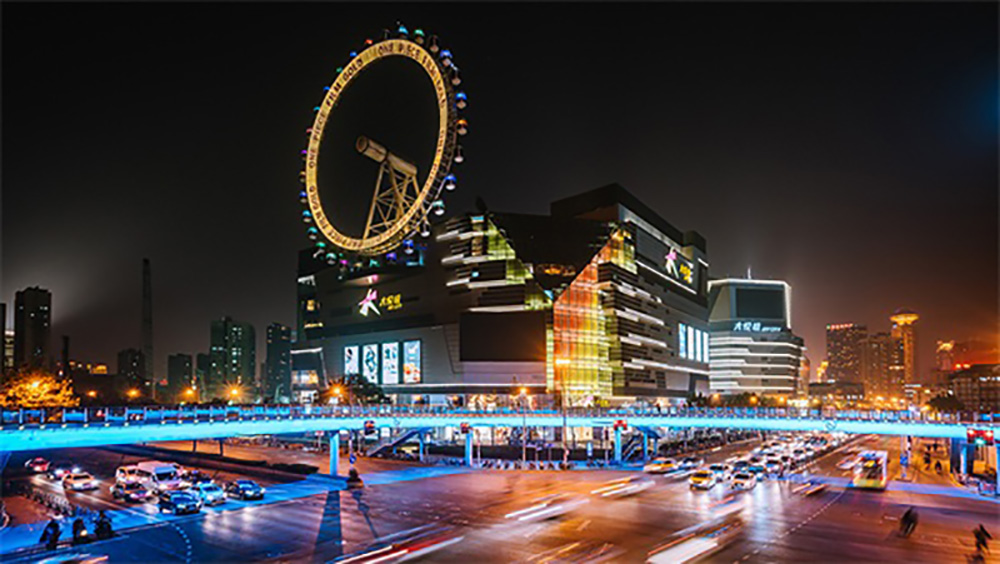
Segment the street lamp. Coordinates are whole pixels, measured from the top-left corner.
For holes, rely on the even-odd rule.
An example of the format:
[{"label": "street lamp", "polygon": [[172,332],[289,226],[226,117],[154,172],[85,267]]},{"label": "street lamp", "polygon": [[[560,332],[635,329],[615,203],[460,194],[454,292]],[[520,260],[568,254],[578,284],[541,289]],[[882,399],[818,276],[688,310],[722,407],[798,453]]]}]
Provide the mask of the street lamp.
[{"label": "street lamp", "polygon": [[528,391],[526,387],[521,387],[519,390],[519,395],[521,399],[522,409],[522,470],[526,464],[526,451],[527,447],[526,440],[527,442],[526,425],[526,404]]},{"label": "street lamp", "polygon": [[130,388],[126,393],[127,397],[131,399],[133,399],[139,396],[139,390],[135,388]]}]

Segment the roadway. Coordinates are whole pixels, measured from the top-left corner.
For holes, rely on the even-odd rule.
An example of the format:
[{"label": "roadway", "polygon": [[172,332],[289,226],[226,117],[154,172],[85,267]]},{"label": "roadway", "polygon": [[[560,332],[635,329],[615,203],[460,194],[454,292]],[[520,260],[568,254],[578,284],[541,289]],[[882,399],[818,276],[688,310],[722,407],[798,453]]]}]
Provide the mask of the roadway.
[{"label": "roadway", "polygon": [[[363,549],[375,542],[435,522],[462,528],[465,541],[428,556],[428,562],[545,562],[558,552],[564,561],[576,561],[571,554],[587,546],[610,545],[614,562],[644,562],[647,552],[675,533],[705,523],[715,516],[712,505],[725,495],[721,486],[706,492],[691,490],[682,476],[655,476],[655,487],[628,499],[604,499],[589,493],[607,481],[636,473],[607,470],[565,472],[455,471],[460,473],[430,478],[373,480],[379,473],[397,475],[408,465],[378,462],[362,473],[373,481],[364,490],[322,492],[263,503],[235,504],[231,502],[198,515],[179,517],[125,531],[120,537],[86,547],[86,552],[109,555],[111,561],[175,562],[244,561],[322,562]],[[735,539],[707,561],[726,562],[879,561],[954,562],[972,550],[971,529],[980,521],[995,530],[999,506],[994,502],[919,492],[921,485],[944,485],[948,478],[921,472],[912,483],[901,482],[884,492],[855,491],[832,484],[824,493],[808,497],[793,492],[795,485],[788,481],[766,481],[741,496],[744,508],[737,513],[745,525]],[[563,517],[536,523],[519,523],[504,516],[529,506],[535,498],[555,493],[581,496],[589,502]],[[83,449],[77,454],[100,479],[109,476],[121,455],[98,449]],[[819,459],[807,471],[835,482],[847,478],[836,465],[846,454],[840,451]],[[909,539],[896,538],[899,516],[911,504],[919,509],[920,525]],[[890,474],[899,478],[898,438],[868,438],[869,445],[890,451]],[[705,456],[710,463],[751,449],[752,443],[727,446]],[[2,561],[34,562],[38,555],[5,556]],[[295,488],[307,481],[273,483],[268,489]],[[122,505],[95,491],[93,503]]]}]

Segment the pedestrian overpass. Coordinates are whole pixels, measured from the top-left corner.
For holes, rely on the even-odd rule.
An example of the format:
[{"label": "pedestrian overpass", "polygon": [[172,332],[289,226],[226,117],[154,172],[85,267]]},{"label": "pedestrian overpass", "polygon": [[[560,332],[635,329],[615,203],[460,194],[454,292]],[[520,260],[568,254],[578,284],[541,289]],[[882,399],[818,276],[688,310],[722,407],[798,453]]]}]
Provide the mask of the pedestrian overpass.
[{"label": "pedestrian overpass", "polygon": [[[621,460],[621,431],[630,427],[651,428],[717,428],[772,431],[811,431],[908,436],[965,440],[969,428],[994,429],[994,423],[928,419],[924,414],[905,411],[840,411],[787,408],[642,408],[620,409],[517,410],[507,409],[475,410],[421,406],[246,405],[3,409],[0,413],[0,454],[20,451],[76,447],[89,447],[159,441],[194,440],[240,436],[271,435],[324,431],[331,438],[331,468],[337,468],[340,433],[388,428],[402,431],[414,429],[514,427],[537,428],[614,428],[615,460]],[[466,460],[471,461],[473,433],[466,432]]]}]

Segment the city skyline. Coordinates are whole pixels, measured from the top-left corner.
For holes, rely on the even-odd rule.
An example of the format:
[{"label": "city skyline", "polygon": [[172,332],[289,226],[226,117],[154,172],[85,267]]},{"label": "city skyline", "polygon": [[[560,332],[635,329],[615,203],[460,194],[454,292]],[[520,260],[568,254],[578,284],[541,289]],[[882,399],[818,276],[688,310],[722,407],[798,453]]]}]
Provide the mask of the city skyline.
[{"label": "city skyline", "polygon": [[[792,328],[803,337],[814,366],[824,357],[824,325],[849,322],[887,329],[891,313],[904,307],[919,312],[919,366],[930,369],[936,340],[996,339],[996,72],[995,33],[977,5],[907,10],[892,6],[866,7],[867,25],[857,24],[848,5],[783,15],[782,25],[768,24],[767,7],[735,7],[720,18],[708,5],[625,8],[622,16],[576,7],[576,24],[561,30],[559,9],[532,6],[533,21],[521,21],[517,9],[472,27],[444,9],[399,7],[399,19],[440,32],[462,53],[463,72],[471,79],[469,119],[475,133],[453,211],[469,210],[478,195],[496,209],[540,213],[548,200],[616,181],[709,241],[710,275],[719,278],[752,270],[755,278],[787,280],[793,289]],[[264,329],[272,322],[295,325],[295,256],[308,245],[297,219],[297,161],[312,108],[348,51],[387,25],[384,8],[322,6],[318,10],[352,15],[317,37],[279,29],[307,12],[295,5],[269,13],[266,37],[221,27],[219,8],[207,7],[200,23],[182,22],[178,6],[105,7],[103,16],[80,13],[88,27],[51,22],[37,6],[7,7],[22,24],[8,33],[12,43],[22,34],[98,35],[69,56],[65,73],[40,72],[67,55],[55,45],[5,54],[5,104],[24,110],[7,118],[2,300],[12,305],[14,291],[37,285],[52,291],[52,343],[67,333],[76,359],[112,363],[117,351],[141,345],[141,258],[154,262],[155,374],[165,375],[168,354],[207,352],[210,321],[227,315],[253,323],[262,352]],[[153,14],[165,15],[137,36],[117,25],[137,13]],[[520,27],[532,44],[476,42],[473,36],[485,33],[501,38]],[[76,85],[73,111],[52,113],[66,81]],[[809,30],[840,34],[847,28],[852,42],[811,42]],[[597,77],[611,64],[618,70],[616,91],[601,90]],[[644,11],[670,19],[663,26],[621,22]],[[191,32],[184,46],[166,40],[177,28]],[[198,82],[177,91],[164,76]],[[921,41],[924,27],[935,26],[939,39]],[[802,91],[794,100],[775,96],[791,86]],[[972,243],[953,245],[955,231]],[[564,43],[584,37],[571,53]],[[906,64],[885,67],[904,53]],[[118,53],[122,40],[135,50]],[[61,165],[50,171],[38,159]],[[941,42],[940,33],[963,40]]]}]

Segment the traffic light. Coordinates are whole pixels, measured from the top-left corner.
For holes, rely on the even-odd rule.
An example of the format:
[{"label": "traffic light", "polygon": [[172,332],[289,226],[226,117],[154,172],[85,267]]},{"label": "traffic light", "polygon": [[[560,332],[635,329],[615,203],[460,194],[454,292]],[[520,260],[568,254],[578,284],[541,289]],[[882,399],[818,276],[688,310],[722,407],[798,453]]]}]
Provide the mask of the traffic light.
[{"label": "traffic light", "polygon": [[364,432],[366,435],[371,434],[375,432],[375,422],[372,420],[366,420],[364,423]]},{"label": "traffic light", "polygon": [[462,422],[460,425],[460,432],[464,434],[465,434],[469,433],[470,429],[470,424],[466,422]]},{"label": "traffic light", "polygon": [[969,428],[967,431],[967,442],[979,446],[991,446],[995,444],[994,431],[991,429],[975,429]]},{"label": "traffic light", "polygon": [[627,430],[628,426],[626,420],[616,420],[613,428],[616,430],[620,429],[625,430]]}]

